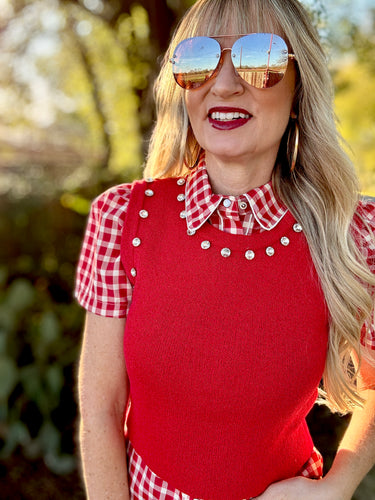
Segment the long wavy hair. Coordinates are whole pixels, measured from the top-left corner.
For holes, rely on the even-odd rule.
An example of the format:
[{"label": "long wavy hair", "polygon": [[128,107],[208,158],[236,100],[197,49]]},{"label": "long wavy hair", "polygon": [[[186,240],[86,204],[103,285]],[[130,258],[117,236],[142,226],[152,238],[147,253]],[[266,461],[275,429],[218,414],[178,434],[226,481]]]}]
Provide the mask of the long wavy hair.
[{"label": "long wavy hair", "polygon": [[345,413],[364,404],[357,387],[358,370],[352,361],[365,355],[361,345],[361,330],[364,323],[371,321],[373,312],[373,294],[375,279],[353,237],[351,225],[359,198],[359,185],[352,163],[342,149],[342,141],[337,131],[333,106],[333,89],[325,55],[306,9],[296,0],[198,0],[185,16],[176,30],[154,88],[157,112],[157,120],[151,139],[144,177],[170,177],[184,174],[187,168],[195,163],[201,149],[191,129],[184,101],[184,91],[175,83],[169,61],[177,44],[185,38],[196,36],[226,34],[230,23],[230,33],[275,32],[283,36],[296,58],[297,79],[293,109],[297,113],[300,132],[299,150],[296,168],[291,173],[290,164],[293,153],[287,144],[293,144],[294,125],[290,121],[280,145],[278,157],[273,173],[273,185],[277,194],[303,226],[313,260],[321,282],[330,316],[329,344],[320,398],[334,411]]}]

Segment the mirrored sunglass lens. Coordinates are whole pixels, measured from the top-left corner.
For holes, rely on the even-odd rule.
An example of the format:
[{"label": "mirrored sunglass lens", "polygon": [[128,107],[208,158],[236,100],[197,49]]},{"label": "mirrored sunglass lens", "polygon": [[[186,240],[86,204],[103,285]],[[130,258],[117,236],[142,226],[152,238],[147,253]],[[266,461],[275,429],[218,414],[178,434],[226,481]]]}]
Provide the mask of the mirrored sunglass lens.
[{"label": "mirrored sunglass lens", "polygon": [[188,89],[195,88],[201,85],[211,77],[217,66],[220,60],[221,53],[220,44],[214,39],[206,37],[195,37],[182,41],[176,48],[172,60],[173,73],[177,83],[184,88]]},{"label": "mirrored sunglass lens", "polygon": [[259,89],[272,87],[281,81],[286,71],[288,63],[288,49],[284,40],[277,35],[262,33],[258,33],[245,36],[237,40],[232,47],[232,60],[235,67],[240,76],[249,84]]}]

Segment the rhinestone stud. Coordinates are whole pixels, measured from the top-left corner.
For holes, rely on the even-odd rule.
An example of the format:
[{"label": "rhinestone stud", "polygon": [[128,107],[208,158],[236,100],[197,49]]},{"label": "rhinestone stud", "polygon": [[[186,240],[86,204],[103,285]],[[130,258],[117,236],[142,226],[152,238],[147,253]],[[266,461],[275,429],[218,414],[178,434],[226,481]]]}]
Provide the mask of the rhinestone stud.
[{"label": "rhinestone stud", "polygon": [[187,212],[186,211],[182,211],[181,213],[180,211],[180,218],[182,219],[186,219],[187,215]]},{"label": "rhinestone stud", "polygon": [[282,237],[280,241],[283,246],[288,246],[290,242],[289,238],[285,237]]},{"label": "rhinestone stud", "polygon": [[195,235],[196,231],[193,229],[188,229],[187,232],[188,235],[191,236]]},{"label": "rhinestone stud", "polygon": [[185,200],[185,196],[184,194],[180,194],[177,196],[177,200],[181,202]]},{"label": "rhinestone stud", "polygon": [[133,239],[132,243],[134,247],[139,247],[141,243],[141,240],[140,239],[136,237],[136,238]]},{"label": "rhinestone stud", "polygon": [[184,185],[186,181],[185,180],[184,178],[180,178],[179,180],[178,178],[177,184],[180,186]]},{"label": "rhinestone stud", "polygon": [[253,260],[255,258],[255,254],[254,251],[250,250],[248,250],[247,252],[246,250],[245,256],[247,260]]},{"label": "rhinestone stud", "polygon": [[203,241],[201,244],[201,248],[205,250],[209,249],[211,247],[211,243],[207,240]]},{"label": "rhinestone stud", "polygon": [[147,178],[146,181],[147,183],[151,183],[154,182],[154,179],[150,177],[151,178]]},{"label": "rhinestone stud", "polygon": [[271,257],[272,256],[276,253],[275,252],[274,248],[270,246],[271,247],[267,247],[266,250],[266,254]]},{"label": "rhinestone stud", "polygon": [[144,210],[141,210],[139,213],[140,217],[144,219],[146,219],[149,215],[148,211]]},{"label": "rhinestone stud", "polygon": [[293,229],[295,232],[299,233],[303,231],[302,227],[299,223],[295,223],[297,224],[294,224]]},{"label": "rhinestone stud", "polygon": [[150,197],[154,196],[154,191],[150,189],[148,189],[145,191],[145,195],[148,197]]},{"label": "rhinestone stud", "polygon": [[221,251],[221,255],[225,258],[229,257],[231,254],[231,250],[228,248],[223,248]]},{"label": "rhinestone stud", "polygon": [[131,271],[130,270],[132,276],[135,277],[136,277],[137,273],[136,269],[134,268],[132,268]]}]

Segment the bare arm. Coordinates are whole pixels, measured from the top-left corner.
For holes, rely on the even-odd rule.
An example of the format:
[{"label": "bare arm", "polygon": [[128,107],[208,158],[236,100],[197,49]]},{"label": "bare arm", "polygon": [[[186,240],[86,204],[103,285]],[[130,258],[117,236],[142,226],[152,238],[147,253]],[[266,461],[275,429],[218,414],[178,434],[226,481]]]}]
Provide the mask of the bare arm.
[{"label": "bare arm", "polygon": [[91,313],[87,313],[79,370],[79,400],[81,420],[80,425],[80,444],[84,479],[88,500],[130,500],[127,476],[125,438],[124,440],[124,412],[128,398],[128,383],[123,352],[123,337],[125,320],[97,316]]},{"label": "bare arm", "polygon": [[351,498],[360,482],[375,463],[375,368],[363,359],[360,373],[363,390],[363,396],[366,400],[365,408],[354,411],[348,428],[340,445],[334,462],[331,469],[326,477],[327,482],[331,484],[334,489],[342,492],[342,497],[337,498],[349,499]]},{"label": "bare arm", "polygon": [[322,480],[318,481],[300,477],[291,478],[271,485],[263,494],[259,496],[259,500],[317,500],[350,500],[359,484],[375,462],[375,368],[363,360],[361,371],[361,377],[364,383],[363,396],[367,400],[364,409],[355,409],[330,471]]}]

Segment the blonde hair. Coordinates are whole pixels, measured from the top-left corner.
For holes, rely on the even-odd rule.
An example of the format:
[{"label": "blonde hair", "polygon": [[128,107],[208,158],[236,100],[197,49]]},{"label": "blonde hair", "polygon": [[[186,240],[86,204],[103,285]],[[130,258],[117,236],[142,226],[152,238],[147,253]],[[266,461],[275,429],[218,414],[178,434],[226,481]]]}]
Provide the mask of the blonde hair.
[{"label": "blonde hair", "polygon": [[176,31],[155,86],[155,94],[158,117],[151,140],[145,172],[146,177],[169,177],[183,174],[188,165],[194,164],[200,149],[190,127],[184,101],[184,91],[174,81],[169,61],[175,46],[184,38],[202,35],[226,34],[229,19],[231,33],[272,31],[283,36],[296,56],[297,66],[297,80],[294,105],[300,130],[300,141],[297,166],[291,174],[288,141],[289,131],[293,136],[293,126],[289,125],[281,142],[278,159],[273,174],[273,184],[277,193],[303,227],[314,263],[320,279],[330,316],[329,344],[321,394],[325,402],[334,411],[345,413],[364,403],[356,387],[358,371],[353,367],[351,355],[361,360],[361,329],[365,321],[371,321],[375,280],[352,236],[351,225],[359,197],[358,181],[352,164],[342,149],[333,111],[333,93],[331,79],[319,38],[306,11],[297,0],[198,0],[183,19]]}]

